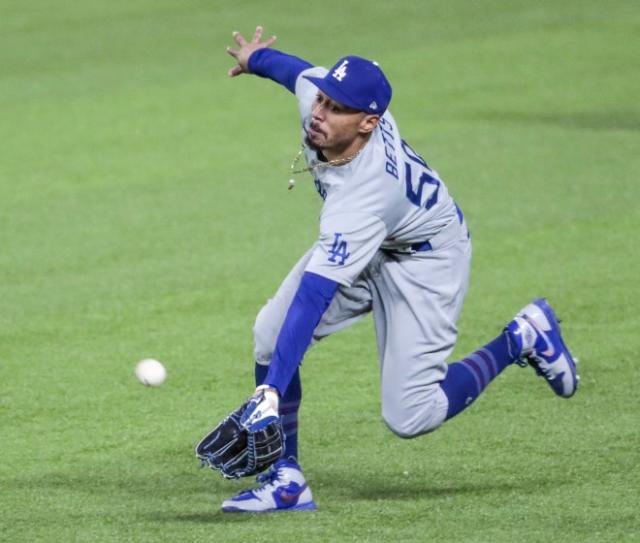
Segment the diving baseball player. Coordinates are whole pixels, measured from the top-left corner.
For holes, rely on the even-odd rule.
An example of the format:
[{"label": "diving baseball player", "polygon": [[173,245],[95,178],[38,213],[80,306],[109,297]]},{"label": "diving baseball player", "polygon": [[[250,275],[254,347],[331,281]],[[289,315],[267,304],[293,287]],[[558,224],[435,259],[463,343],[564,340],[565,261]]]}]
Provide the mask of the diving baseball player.
[{"label": "diving baseball player", "polygon": [[263,41],[260,26],[249,43],[237,31],[233,34],[239,48],[226,50],[237,62],[228,75],[253,74],[278,82],[296,96],[301,120],[302,152],[323,204],[317,241],[298,262],[258,315],[254,326],[256,390],[251,399],[203,439],[195,451],[200,459],[229,477],[251,475],[270,465],[269,471],[258,476],[259,488],[243,492],[221,504],[224,511],[265,512],[292,509],[313,510],[316,506],[297,460],[297,415],[302,395],[298,368],[309,345],[347,327],[371,312],[374,320],[379,354],[382,418],[392,432],[405,439],[429,433],[471,405],[492,380],[511,364],[531,365],[559,397],[572,397],[578,385],[575,363],[562,338],[555,312],[544,299],[537,299],[522,309],[494,340],[457,363],[446,364],[457,338],[457,323],[467,289],[472,248],[463,214],[452,198],[440,176],[402,136],[388,108],[393,90],[378,63],[356,56],[345,56],[328,70],[270,48],[276,37]]}]

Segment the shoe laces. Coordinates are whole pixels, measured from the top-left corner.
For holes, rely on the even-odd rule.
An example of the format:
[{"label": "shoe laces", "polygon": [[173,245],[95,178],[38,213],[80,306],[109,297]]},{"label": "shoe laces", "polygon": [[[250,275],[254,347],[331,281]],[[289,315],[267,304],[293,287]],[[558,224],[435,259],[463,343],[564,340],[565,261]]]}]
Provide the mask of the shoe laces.
[{"label": "shoe laces", "polygon": [[537,356],[534,350],[534,353],[530,354],[525,362],[525,367],[527,364],[531,365],[539,376],[543,376],[548,379],[554,378],[552,366],[544,364],[541,368],[541,364],[546,361],[542,358]]},{"label": "shoe laces", "polygon": [[529,366],[530,365],[529,361],[529,357],[520,357],[515,360],[515,363],[519,366],[523,368],[525,368]]},{"label": "shoe laces", "polygon": [[271,467],[267,472],[257,475],[256,480],[259,483],[267,484],[271,484],[275,482],[278,478],[280,474],[280,469],[275,469],[277,468]]},{"label": "shoe laces", "polygon": [[281,474],[279,469],[273,469],[268,472],[264,474],[258,475],[256,480],[263,485],[253,490],[254,495],[260,499],[263,494],[268,494],[274,490],[275,484],[279,478]]},{"label": "shoe laces", "polygon": [[274,486],[274,483],[279,479],[280,475],[280,469],[272,467],[267,472],[260,474],[256,475],[256,480],[261,486],[257,488],[248,488],[241,491],[240,494],[248,492],[252,492],[256,497],[260,498],[261,494],[262,494],[271,490],[272,489],[268,488]]}]

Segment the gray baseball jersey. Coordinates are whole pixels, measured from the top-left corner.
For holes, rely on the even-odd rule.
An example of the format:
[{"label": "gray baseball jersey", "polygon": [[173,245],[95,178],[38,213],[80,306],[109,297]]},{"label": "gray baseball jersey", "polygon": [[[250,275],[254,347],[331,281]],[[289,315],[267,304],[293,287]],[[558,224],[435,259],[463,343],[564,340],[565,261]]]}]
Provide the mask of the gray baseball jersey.
[{"label": "gray baseball jersey", "polygon": [[[370,140],[357,157],[346,165],[337,167],[320,167],[313,170],[316,186],[324,201],[320,219],[320,236],[318,245],[306,269],[329,278],[343,285],[351,285],[379,249],[407,252],[415,244],[429,240],[456,217],[456,207],[439,175],[402,140],[392,115],[387,111],[381,119]],[[309,75],[321,77],[327,73],[327,69],[315,67],[302,72],[295,83],[304,133],[310,124],[311,112],[318,88],[302,76]],[[318,164],[317,153],[305,145],[305,156],[309,165]]]},{"label": "gray baseball jersey", "polygon": [[[449,402],[438,384],[447,375],[446,359],[453,349],[457,336],[456,325],[467,289],[471,252],[469,237],[462,216],[439,176],[401,137],[392,115],[387,111],[381,118],[369,141],[354,160],[342,166],[319,167],[312,170],[317,190],[324,200],[320,218],[320,235],[316,243],[296,264],[273,297],[260,311],[254,329],[256,362],[269,365],[279,332],[304,272],[309,271],[336,281],[341,287],[313,333],[315,342],[345,328],[371,312],[374,316],[380,363],[382,416],[392,430],[402,436],[413,436],[435,430],[445,419]],[[304,132],[308,127],[317,89],[304,75],[325,76],[327,69],[315,67],[304,71],[298,77],[295,88]],[[305,146],[306,162],[312,167],[318,160],[317,152]]]}]

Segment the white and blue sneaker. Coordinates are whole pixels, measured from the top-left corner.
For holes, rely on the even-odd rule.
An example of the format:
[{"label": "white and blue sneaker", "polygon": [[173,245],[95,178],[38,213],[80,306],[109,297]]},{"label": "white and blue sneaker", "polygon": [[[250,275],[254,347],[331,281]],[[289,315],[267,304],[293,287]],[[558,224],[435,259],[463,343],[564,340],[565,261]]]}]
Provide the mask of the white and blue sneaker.
[{"label": "white and blue sneaker", "polygon": [[236,496],[223,502],[222,512],[262,513],[293,510],[316,510],[311,491],[307,484],[300,467],[293,457],[288,459],[282,459],[277,462],[265,473],[258,475],[257,481],[263,485],[255,489],[243,491]]},{"label": "white and blue sneaker", "polygon": [[530,364],[540,376],[544,377],[552,389],[557,395],[567,398],[572,396],[576,391],[579,381],[576,369],[576,362],[563,340],[558,320],[552,308],[544,298],[535,300],[521,310],[505,329],[511,340],[512,354],[518,364],[525,367]]}]

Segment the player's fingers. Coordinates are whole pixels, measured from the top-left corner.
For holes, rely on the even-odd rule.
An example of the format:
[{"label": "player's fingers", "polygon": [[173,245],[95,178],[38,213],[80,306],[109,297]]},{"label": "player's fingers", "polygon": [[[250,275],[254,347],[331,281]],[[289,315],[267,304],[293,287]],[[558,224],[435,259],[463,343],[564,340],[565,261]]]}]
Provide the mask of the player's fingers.
[{"label": "player's fingers", "polygon": [[243,73],[243,71],[241,67],[239,66],[234,66],[228,70],[228,73],[229,77],[235,77]]},{"label": "player's fingers", "polygon": [[262,36],[263,31],[263,27],[261,26],[257,26],[252,40],[252,43],[259,43]]},{"label": "player's fingers", "polygon": [[227,47],[226,50],[227,53],[231,56],[238,59],[239,51],[231,48],[232,47]]},{"label": "player's fingers", "polygon": [[247,44],[246,40],[245,39],[240,32],[236,31],[235,30],[232,34],[232,35],[238,45],[242,46]]},{"label": "player's fingers", "polygon": [[263,42],[263,43],[265,47],[270,47],[277,39],[277,37],[276,36],[272,36]]}]

